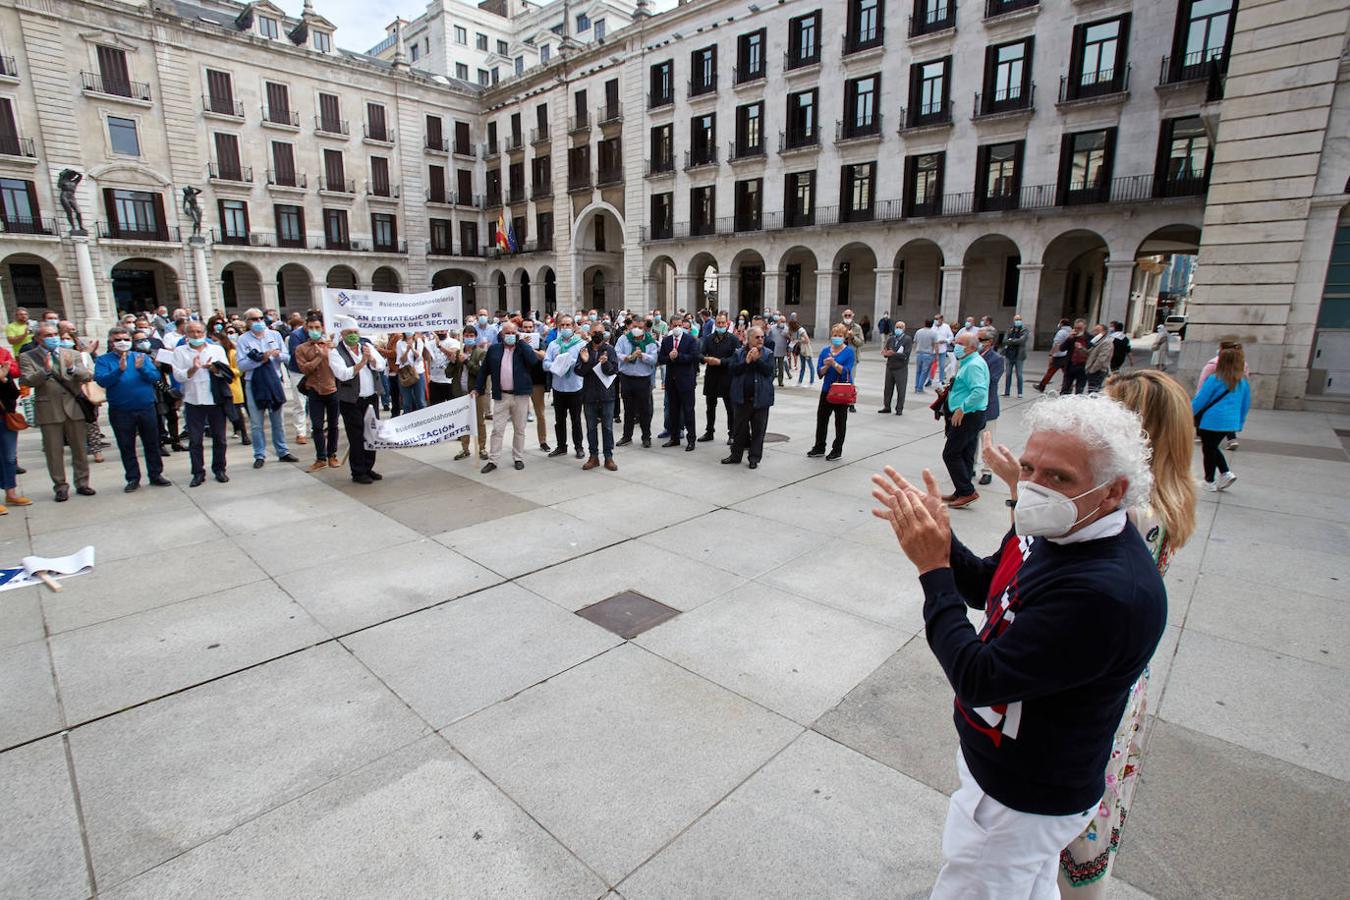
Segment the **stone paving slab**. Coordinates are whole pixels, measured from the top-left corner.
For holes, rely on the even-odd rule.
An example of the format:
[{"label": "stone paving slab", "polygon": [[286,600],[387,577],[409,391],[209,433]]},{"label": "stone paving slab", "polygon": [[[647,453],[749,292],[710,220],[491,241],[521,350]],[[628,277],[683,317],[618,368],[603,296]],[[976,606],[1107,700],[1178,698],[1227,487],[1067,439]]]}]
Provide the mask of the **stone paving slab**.
[{"label": "stone paving slab", "polygon": [[391,546],[407,543],[420,537],[418,533],[368,508],[360,508],[339,517],[320,517],[291,523],[282,528],[267,528],[238,535],[236,539],[241,548],[269,575],[279,576],[296,569],[307,567],[318,561],[335,561],[363,555],[376,560],[377,552]]},{"label": "stone paving slab", "polygon": [[52,675],[51,661],[46,640],[39,639],[0,651],[0,748],[10,747],[60,730],[63,725]]},{"label": "stone paving slab", "polygon": [[587,522],[602,526],[627,538],[640,535],[700,516],[713,510],[714,505],[679,494],[683,482],[672,482],[667,485],[649,486],[645,484],[614,483],[584,496],[554,504],[553,508]]},{"label": "stone paving slab", "polygon": [[[859,547],[844,539],[824,541],[821,546],[764,575],[760,582],[908,634],[917,633],[923,626],[922,609],[923,597],[920,585],[901,568],[902,563],[907,564],[888,525],[874,518],[874,527],[890,536],[891,545],[885,548]],[[858,577],[862,573],[868,573],[868,577]]]},{"label": "stone paving slab", "polygon": [[437,541],[478,562],[500,575],[511,578],[580,556],[605,546],[623,541],[621,535],[602,526],[587,522],[550,508],[539,508],[478,525],[446,532],[434,537]]},{"label": "stone paving slab", "polygon": [[430,730],[343,648],[330,643],[77,729],[70,736],[95,871],[101,889],[110,888],[194,846],[416,740]]},{"label": "stone paving slab", "polygon": [[243,898],[434,897],[474,900],[488,896],[544,900],[589,900],[603,894],[605,885],[442,740],[434,735],[364,766],[101,895],[119,900],[218,895],[226,888],[230,896]]},{"label": "stone paving slab", "polygon": [[50,642],[68,721],[74,724],[194,685],[327,639],[329,635],[294,601],[271,582],[262,582],[138,613],[53,636]]},{"label": "stone paving slab", "polygon": [[0,754],[0,809],[3,813],[3,825],[0,829],[0,896],[30,900],[63,900],[90,895],[90,888],[65,749],[61,737],[54,737]]},{"label": "stone paving slab", "polygon": [[344,645],[434,728],[442,727],[526,689],[621,643],[620,638],[513,584],[505,584],[362,631],[343,639]]},{"label": "stone paving slab", "polygon": [[680,900],[693,897],[746,898],[926,898],[941,864],[940,838],[948,797],[809,730],[737,789],[732,794],[618,887],[629,900]]},{"label": "stone paving slab", "polygon": [[[1217,574],[1206,574],[1199,577],[1186,624],[1189,629],[1343,670],[1350,668],[1350,635],[1343,629],[1329,628],[1325,625],[1343,615],[1347,601],[1265,586]],[[1279,608],[1279,615],[1271,615],[1271,607]]]},{"label": "stone paving slab", "polygon": [[800,727],[631,644],[625,644],[584,665],[449,727],[443,734],[460,751],[540,823],[611,884],[616,884],[802,732]]},{"label": "stone paving slab", "polygon": [[687,558],[745,578],[756,578],[773,568],[783,565],[805,552],[820,539],[819,534],[740,511],[720,509],[696,520],[679,524],[640,538],[642,542],[684,554]]},{"label": "stone paving slab", "polygon": [[757,583],[745,585],[637,637],[636,643],[724,687],[807,726],[841,699],[852,687],[884,661],[909,638],[913,631],[898,631]]},{"label": "stone paving slab", "polygon": [[[196,510],[178,510],[149,512],[136,516],[134,527],[112,527],[107,523],[90,524],[52,530],[34,530],[33,553],[40,556],[65,556],[92,544],[96,549],[96,564],[127,558],[143,558],[147,549],[152,548],[159,554],[162,564],[173,565],[169,553],[188,546],[220,538],[224,533],[209,517]],[[81,498],[84,503],[109,503],[109,498]]]},{"label": "stone paving slab", "polygon": [[[0,605],[0,650],[41,639],[45,636],[43,613],[43,596],[36,587],[7,591]],[[11,558],[15,566],[22,557]]]}]

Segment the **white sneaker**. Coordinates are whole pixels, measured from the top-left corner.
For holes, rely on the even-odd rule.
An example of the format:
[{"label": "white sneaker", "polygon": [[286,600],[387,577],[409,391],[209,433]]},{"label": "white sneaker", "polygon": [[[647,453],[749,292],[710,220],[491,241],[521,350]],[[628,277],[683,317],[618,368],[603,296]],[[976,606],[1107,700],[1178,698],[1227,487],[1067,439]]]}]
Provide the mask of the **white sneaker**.
[{"label": "white sneaker", "polygon": [[1232,438],[1227,441],[1225,445],[1225,449],[1230,450],[1236,450],[1239,446],[1239,442],[1236,438]]},{"label": "white sneaker", "polygon": [[1210,492],[1214,492],[1219,489],[1215,482],[1203,481],[1202,485],[1205,490]]},{"label": "white sneaker", "polygon": [[1227,488],[1237,480],[1236,474],[1231,471],[1220,475],[1216,480],[1216,486],[1215,490],[1221,491]]}]

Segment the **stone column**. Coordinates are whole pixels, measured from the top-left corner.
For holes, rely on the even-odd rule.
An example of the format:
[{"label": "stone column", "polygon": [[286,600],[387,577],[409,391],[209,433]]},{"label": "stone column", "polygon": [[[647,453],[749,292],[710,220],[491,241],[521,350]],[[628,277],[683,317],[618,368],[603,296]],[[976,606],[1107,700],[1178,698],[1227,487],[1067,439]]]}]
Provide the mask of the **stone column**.
[{"label": "stone column", "polygon": [[[1126,260],[1114,260],[1106,262],[1106,277],[1098,321],[1105,323],[1115,320],[1124,321],[1127,315],[1130,300],[1135,264],[1133,258]],[[1089,322],[1089,327],[1097,323]]]},{"label": "stone column", "polygon": [[104,330],[101,308],[89,246],[89,238],[87,234],[72,234],[70,238],[74,244],[81,295],[81,309],[84,319],[83,328],[87,334],[96,334]]},{"label": "stone column", "polygon": [[874,304],[871,316],[874,328],[881,319],[883,315],[889,312],[893,302],[895,268],[876,268],[875,273],[875,289]]},{"label": "stone column", "polygon": [[[774,270],[765,270],[762,277],[763,304],[772,308],[777,309],[786,315],[790,314],[780,296],[782,272]],[[738,307],[731,310],[733,318],[740,312]]]},{"label": "stone column", "polygon": [[215,299],[210,290],[210,273],[208,269],[205,252],[205,240],[198,235],[188,239],[192,254],[193,268],[198,310],[203,321],[208,320],[214,313],[216,309]]},{"label": "stone column", "polygon": [[716,305],[719,310],[728,310],[735,309],[739,312],[740,300],[740,286],[739,273],[731,271],[725,271],[719,270],[718,277],[718,296]]},{"label": "stone column", "polygon": [[664,311],[667,319],[673,318],[676,310],[684,308],[687,312],[691,309],[695,283],[698,279],[698,276],[683,274],[677,274],[675,278],[675,295],[672,308]]},{"label": "stone column", "polygon": [[963,275],[963,265],[942,265],[941,270],[942,276],[940,308],[946,322],[956,328],[960,314],[960,305]]},{"label": "stone column", "polygon": [[278,304],[278,292],[276,282],[266,278],[260,277],[259,281],[261,300],[261,305],[264,310],[271,309],[277,309],[279,317],[286,315],[281,310]]},{"label": "stone column", "polygon": [[1037,318],[1039,305],[1039,290],[1043,265],[1039,263],[1023,263],[1018,266],[1019,281],[1016,311],[1021,314],[1025,325],[1031,334],[1027,349],[1035,349],[1036,339]]},{"label": "stone column", "polygon": [[[311,304],[314,309],[323,309],[323,296],[322,292],[326,287],[326,282],[320,281],[312,281],[310,286],[311,288]],[[472,314],[471,310],[467,309],[467,302],[464,311],[466,318]]]},{"label": "stone column", "polygon": [[835,291],[837,272],[831,269],[818,269],[816,273],[816,302],[813,340],[819,345],[828,340],[829,330],[832,323],[832,313],[835,300]]}]

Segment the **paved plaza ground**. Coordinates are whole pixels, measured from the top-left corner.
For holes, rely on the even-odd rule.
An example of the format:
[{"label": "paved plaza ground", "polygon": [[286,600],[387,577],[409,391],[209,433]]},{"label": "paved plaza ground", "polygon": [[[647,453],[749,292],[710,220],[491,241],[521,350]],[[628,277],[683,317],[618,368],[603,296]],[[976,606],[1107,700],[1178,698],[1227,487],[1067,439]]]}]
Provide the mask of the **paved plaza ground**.
[{"label": "paved plaza ground", "polygon": [[[869,476],[886,462],[909,474],[940,466],[941,428],[913,394],[905,417],[878,416],[880,367],[872,351],[842,461],[809,460],[816,391],[781,389],[769,428],[790,440],[771,444],[758,471],[719,465],[721,441],[696,450],[620,448],[617,474],[529,450],[526,470],[479,475],[476,461],[452,462],[457,444],[380,456],[381,484],[352,485],[345,469],[312,475],[274,460],[255,472],[247,448],[231,445],[231,483],[188,490],[186,454],[171,457],[172,487],[124,495],[115,449],[94,470],[99,496],[53,504],[34,430],[21,436],[22,485],[36,503],[0,519],[0,563],[97,546],[98,568],[55,594],[36,587],[0,594],[0,898],[146,897],[867,898],[925,896],[940,865],[940,830],[955,779],[951,692],[923,639],[919,583],[886,525],[870,517]],[[1341,434],[1350,417],[1257,410],[1231,459],[1240,481],[1226,494],[1201,493],[1198,534],[1167,575],[1170,625],[1153,664],[1151,738],[1111,897],[1323,898],[1343,894],[1350,875],[1342,837],[1350,812],[1350,463]],[[630,589],[680,612],[628,642],[575,612]],[[958,535],[989,553],[1009,524],[998,486],[952,517]],[[1005,407],[998,437],[1020,450],[1026,399]]]}]

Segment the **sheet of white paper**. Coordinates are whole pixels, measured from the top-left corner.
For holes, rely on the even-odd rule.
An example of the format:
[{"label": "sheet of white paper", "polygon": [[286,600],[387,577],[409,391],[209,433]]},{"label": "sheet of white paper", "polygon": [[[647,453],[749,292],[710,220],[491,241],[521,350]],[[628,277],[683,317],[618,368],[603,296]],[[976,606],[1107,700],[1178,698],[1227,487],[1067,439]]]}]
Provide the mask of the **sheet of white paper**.
[{"label": "sheet of white paper", "polygon": [[157,353],[155,358],[157,363],[168,365],[172,365],[174,358],[173,350],[169,349],[160,349]]}]

